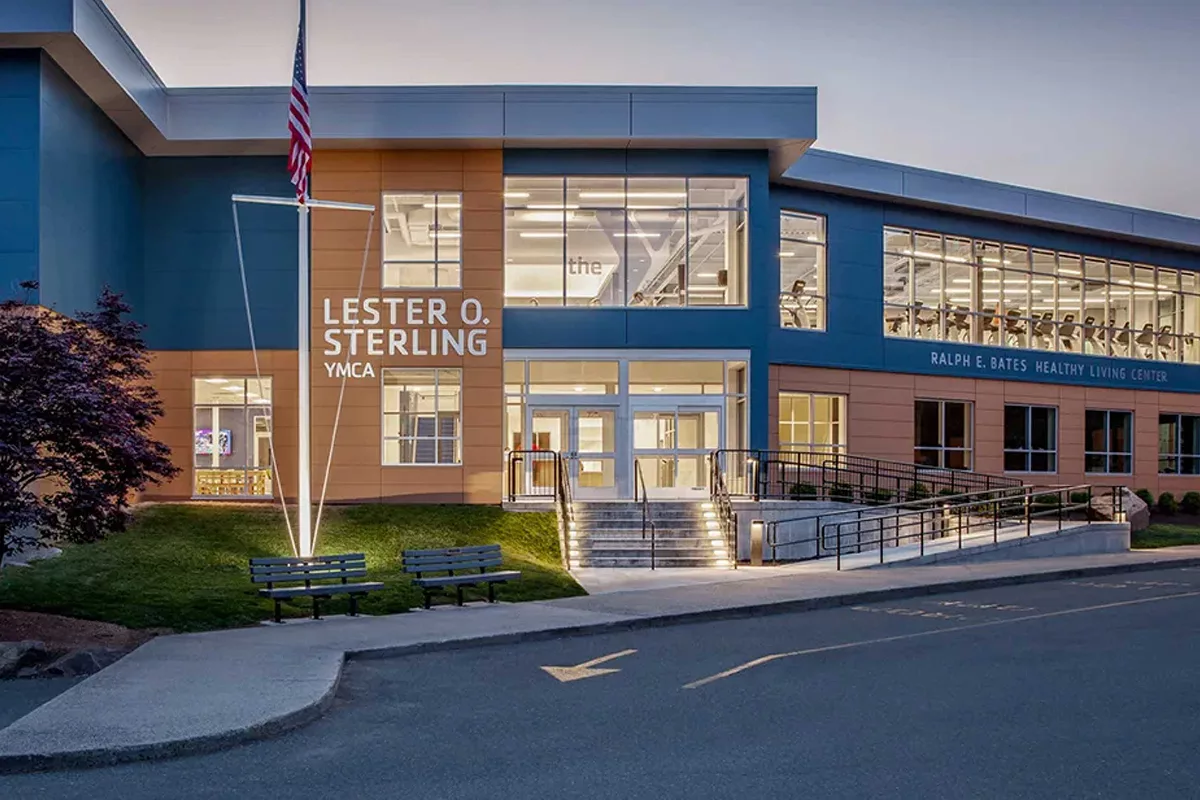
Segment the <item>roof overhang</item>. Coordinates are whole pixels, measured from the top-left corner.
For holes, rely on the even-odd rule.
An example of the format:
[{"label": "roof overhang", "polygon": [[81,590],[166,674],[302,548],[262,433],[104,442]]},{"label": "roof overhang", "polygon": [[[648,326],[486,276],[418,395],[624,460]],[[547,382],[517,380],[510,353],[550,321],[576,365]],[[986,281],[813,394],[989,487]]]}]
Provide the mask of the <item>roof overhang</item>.
[{"label": "roof overhang", "polygon": [[820,150],[811,149],[787,169],[779,180],[781,184],[811,188],[868,198],[903,202],[907,204],[1077,232],[1103,235],[1151,244],[1165,244],[1177,248],[1200,250],[1200,220],[1182,216],[1113,204]]},{"label": "roof overhang", "polygon": [[[768,150],[774,176],[782,174],[816,140],[816,89],[812,87],[429,86],[421,87],[311,87],[310,102],[317,148],[401,147],[438,148],[477,147],[751,149]],[[100,0],[0,0],[0,48],[42,48],[147,155],[224,155],[286,153],[288,87],[168,89]]]}]

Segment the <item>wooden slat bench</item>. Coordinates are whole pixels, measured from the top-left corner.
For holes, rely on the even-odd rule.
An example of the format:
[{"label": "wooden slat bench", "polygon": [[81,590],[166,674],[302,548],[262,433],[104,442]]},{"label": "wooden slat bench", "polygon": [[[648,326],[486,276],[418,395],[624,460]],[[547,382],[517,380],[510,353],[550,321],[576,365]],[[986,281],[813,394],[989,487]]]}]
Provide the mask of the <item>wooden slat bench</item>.
[{"label": "wooden slat bench", "polygon": [[[430,609],[433,589],[454,586],[458,606],[463,606],[463,586],[486,584],[488,592],[487,602],[495,603],[494,584],[520,578],[521,572],[515,571],[486,572],[488,568],[500,567],[502,561],[501,546],[497,544],[462,547],[422,550],[407,550],[402,552],[402,568],[405,573],[416,573],[413,583],[421,588],[424,594],[424,608]],[[448,573],[434,577],[425,577],[430,573]]]},{"label": "wooden slat bench", "polygon": [[[383,588],[383,584],[378,582],[349,583],[350,579],[366,578],[366,556],[359,553],[326,556],[254,558],[250,560],[251,581],[256,584],[266,583],[266,588],[260,589],[259,594],[274,600],[274,620],[281,624],[281,600],[306,596],[313,597],[313,619],[320,619],[319,601],[337,594],[350,595],[350,616],[356,616],[358,612],[358,597]],[[303,584],[281,586],[276,584]]]}]

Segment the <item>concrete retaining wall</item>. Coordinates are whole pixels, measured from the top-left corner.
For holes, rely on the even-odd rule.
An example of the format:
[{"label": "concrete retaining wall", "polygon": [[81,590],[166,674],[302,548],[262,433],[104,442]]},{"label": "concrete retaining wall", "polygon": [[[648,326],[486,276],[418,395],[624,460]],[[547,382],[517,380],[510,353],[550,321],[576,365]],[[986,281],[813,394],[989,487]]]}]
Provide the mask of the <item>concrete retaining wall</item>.
[{"label": "concrete retaining wall", "polygon": [[1019,559],[1124,552],[1130,549],[1130,526],[1126,523],[1102,522],[1058,532],[1042,534],[1030,537],[1005,540],[998,543],[988,543],[953,551],[888,563],[879,566],[911,566],[927,564],[976,563]]}]

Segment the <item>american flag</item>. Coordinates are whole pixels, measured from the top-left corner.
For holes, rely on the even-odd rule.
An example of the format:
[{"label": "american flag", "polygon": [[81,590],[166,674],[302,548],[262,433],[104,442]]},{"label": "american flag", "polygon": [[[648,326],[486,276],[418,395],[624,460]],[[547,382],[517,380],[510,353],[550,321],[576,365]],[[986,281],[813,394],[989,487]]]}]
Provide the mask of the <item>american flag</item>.
[{"label": "american flag", "polygon": [[301,0],[301,9],[298,38],[296,46],[288,125],[290,136],[288,168],[299,202],[304,204],[308,195],[308,183],[311,172],[312,148],[312,141],[306,73],[305,52],[306,5],[305,0]]}]

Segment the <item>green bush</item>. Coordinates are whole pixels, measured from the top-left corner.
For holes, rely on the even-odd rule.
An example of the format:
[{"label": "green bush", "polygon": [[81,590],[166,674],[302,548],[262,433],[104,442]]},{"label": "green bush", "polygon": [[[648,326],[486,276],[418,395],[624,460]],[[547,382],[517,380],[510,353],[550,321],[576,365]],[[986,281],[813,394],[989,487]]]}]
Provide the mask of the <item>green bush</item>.
[{"label": "green bush", "polygon": [[1175,514],[1178,510],[1178,504],[1174,495],[1170,492],[1164,492],[1159,495],[1157,503],[1157,510],[1161,513],[1170,515]]},{"label": "green bush", "polygon": [[1085,491],[1072,492],[1070,496],[1070,501],[1072,505],[1082,505],[1089,502],[1091,496],[1089,492]]},{"label": "green bush", "polygon": [[794,500],[808,500],[815,499],[818,494],[817,488],[813,485],[808,483],[796,483],[790,487],[789,494],[790,498]]},{"label": "green bush", "polygon": [[928,488],[922,482],[914,482],[909,489],[906,496],[908,501],[917,501],[926,499],[930,497]]},{"label": "green bush", "polygon": [[889,503],[893,497],[893,492],[886,489],[877,488],[865,494],[865,499],[869,502],[881,505]]},{"label": "green bush", "polygon": [[829,499],[834,500],[848,502],[853,500],[854,496],[854,488],[849,484],[839,482],[831,485],[829,489]]},{"label": "green bush", "polygon": [[1059,506],[1061,501],[1058,494],[1047,493],[1035,496],[1033,500],[1033,504],[1040,507],[1049,508],[1055,508]]},{"label": "green bush", "polygon": [[1136,490],[1134,494],[1144,502],[1145,502],[1148,507],[1153,507],[1155,503],[1154,498],[1148,489],[1142,488]]},{"label": "green bush", "polygon": [[964,493],[960,490],[955,488],[946,487],[938,491],[938,497],[946,497],[958,495]]},{"label": "green bush", "polygon": [[1194,515],[1200,514],[1200,492],[1194,491],[1189,491],[1183,497],[1180,502],[1179,507],[1185,514]]}]

